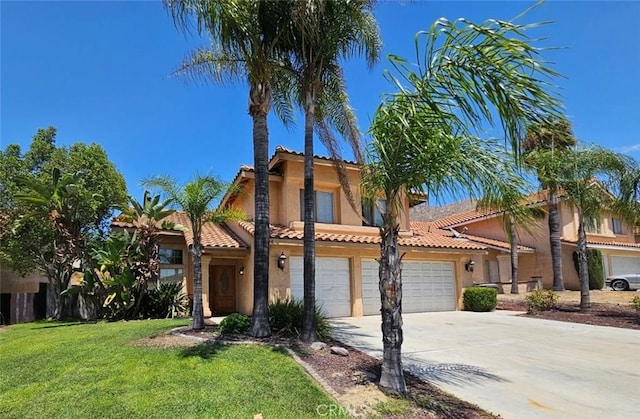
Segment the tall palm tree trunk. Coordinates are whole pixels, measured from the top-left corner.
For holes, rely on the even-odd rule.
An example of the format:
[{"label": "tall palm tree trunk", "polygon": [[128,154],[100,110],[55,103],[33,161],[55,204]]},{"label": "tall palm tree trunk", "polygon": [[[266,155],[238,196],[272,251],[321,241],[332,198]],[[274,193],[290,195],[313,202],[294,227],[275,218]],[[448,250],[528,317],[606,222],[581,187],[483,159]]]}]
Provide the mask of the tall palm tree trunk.
[{"label": "tall palm tree trunk", "polygon": [[560,221],[558,209],[558,201],[556,191],[550,187],[549,190],[549,219],[548,219],[550,238],[550,245],[552,262],[553,276],[553,291],[565,291],[562,270],[562,251],[560,239]]},{"label": "tall palm tree trunk", "polygon": [[194,242],[192,249],[193,262],[194,268],[194,295],[192,319],[192,329],[199,330],[204,328],[204,318],[202,292],[203,294],[202,285],[201,247],[199,242]]},{"label": "tall palm tree trunk", "polygon": [[[267,114],[264,110],[253,112],[250,104],[250,112],[253,118],[253,139],[255,174],[255,216],[254,265],[254,297],[251,330],[251,335],[255,337],[265,337],[271,334],[269,324],[268,313],[269,263],[269,188],[268,165],[268,139]],[[251,97],[253,98],[253,91]]]},{"label": "tall palm tree trunk", "polygon": [[379,230],[382,238],[381,249],[381,257],[379,269],[379,287],[381,295],[381,306],[383,341],[383,361],[380,382],[380,386],[387,391],[394,394],[406,394],[406,385],[403,373],[401,354],[401,348],[403,341],[401,306],[402,295],[401,264],[398,247],[399,226],[395,225],[389,216],[384,214],[384,226]]},{"label": "tall palm tree trunk", "polygon": [[304,312],[302,336],[303,341],[308,342],[313,342],[316,338],[315,295],[315,219],[314,166],[314,151],[313,138],[314,116],[315,111],[314,106],[315,99],[313,93],[307,93],[306,101],[305,124],[304,169],[304,232],[303,243],[304,247],[303,274],[304,298]]},{"label": "tall palm tree trunk", "polygon": [[517,234],[515,226],[512,222],[509,229],[510,237],[510,246],[511,268],[511,294],[518,294],[519,292],[518,285],[519,281],[518,274],[518,252],[517,248],[518,244],[517,239]]},{"label": "tall palm tree trunk", "polygon": [[578,265],[578,269],[580,285],[580,311],[587,311],[591,308],[589,284],[589,279],[586,242],[586,236],[583,213],[579,210],[578,215],[579,219],[578,236],[577,247]]}]

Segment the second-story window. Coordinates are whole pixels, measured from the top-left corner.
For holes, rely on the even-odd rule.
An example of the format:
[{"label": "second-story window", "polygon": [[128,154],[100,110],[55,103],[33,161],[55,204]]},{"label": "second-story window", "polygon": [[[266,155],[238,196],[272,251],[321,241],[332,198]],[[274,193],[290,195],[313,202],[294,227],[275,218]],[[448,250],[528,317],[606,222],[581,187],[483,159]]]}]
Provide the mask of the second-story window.
[{"label": "second-story window", "polygon": [[602,234],[602,229],[601,220],[597,219],[590,223],[588,221],[585,225],[585,231],[586,233],[595,234]]},{"label": "second-story window", "polygon": [[620,219],[618,218],[612,218],[612,229],[614,234],[623,234],[622,228],[622,224]]},{"label": "second-story window", "polygon": [[159,260],[160,264],[159,275],[159,282],[182,282],[184,277],[183,254],[182,249],[163,248],[159,248]]},{"label": "second-story window", "polygon": [[366,220],[362,225],[381,227],[383,224],[382,213],[386,211],[386,200],[382,199],[376,199],[376,205],[372,202],[363,202],[362,206],[363,212],[363,216]]},{"label": "second-story window", "polygon": [[[333,198],[333,192],[315,191],[315,205],[316,223],[334,223]],[[304,221],[304,190],[300,189],[300,219]]]}]

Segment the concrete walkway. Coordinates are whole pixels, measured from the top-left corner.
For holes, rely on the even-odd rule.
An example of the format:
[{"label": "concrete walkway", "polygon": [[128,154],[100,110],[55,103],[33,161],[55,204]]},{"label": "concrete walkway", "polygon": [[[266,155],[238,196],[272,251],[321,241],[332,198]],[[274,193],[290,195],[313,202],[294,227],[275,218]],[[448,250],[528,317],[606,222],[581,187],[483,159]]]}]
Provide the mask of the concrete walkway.
[{"label": "concrete walkway", "polygon": [[[464,400],[474,403],[487,410],[508,418],[640,418],[640,331],[543,320],[516,316],[510,312],[499,311],[488,313],[452,312],[405,314],[403,354],[404,368]],[[343,318],[332,321],[335,338],[381,359],[382,345],[379,315],[357,318]]]}]

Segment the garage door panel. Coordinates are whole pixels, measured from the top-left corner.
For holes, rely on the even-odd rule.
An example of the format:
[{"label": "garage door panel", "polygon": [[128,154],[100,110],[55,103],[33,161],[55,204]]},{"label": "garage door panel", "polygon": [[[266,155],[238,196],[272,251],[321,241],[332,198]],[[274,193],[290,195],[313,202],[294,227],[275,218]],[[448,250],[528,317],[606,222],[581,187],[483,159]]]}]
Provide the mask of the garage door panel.
[{"label": "garage door panel", "polygon": [[[455,291],[454,267],[452,262],[403,262],[402,271],[403,288],[402,299],[402,308],[404,313],[419,312],[456,310]],[[378,287],[378,263],[374,260],[362,260],[362,282],[364,315],[378,314],[380,309],[380,297]]]},{"label": "garage door panel", "polygon": [[611,275],[620,275],[627,274],[640,273],[640,257],[618,256],[611,256],[612,271]]},{"label": "garage door panel", "polygon": [[[342,317],[351,315],[350,276],[349,259],[345,258],[316,258],[316,304],[320,307],[327,317]],[[290,257],[290,283],[292,300],[302,301],[304,296],[303,279],[303,257]]]}]

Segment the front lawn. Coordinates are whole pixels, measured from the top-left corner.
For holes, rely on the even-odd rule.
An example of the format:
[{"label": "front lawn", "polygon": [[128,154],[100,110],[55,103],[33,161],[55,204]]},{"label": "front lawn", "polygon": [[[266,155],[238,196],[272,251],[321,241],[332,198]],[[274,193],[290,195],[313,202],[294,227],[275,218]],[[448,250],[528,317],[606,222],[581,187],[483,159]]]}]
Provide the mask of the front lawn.
[{"label": "front lawn", "polygon": [[266,346],[214,346],[209,344],[187,347],[139,345],[141,339],[160,334],[171,328],[187,324],[185,320],[150,320],[126,322],[89,324],[83,323],[34,323],[10,326],[0,333],[0,418],[53,417],[112,417],[169,418],[182,417],[251,418],[261,412],[265,418],[297,418],[317,416],[317,406],[334,404],[332,400],[315,385],[286,353]]}]

